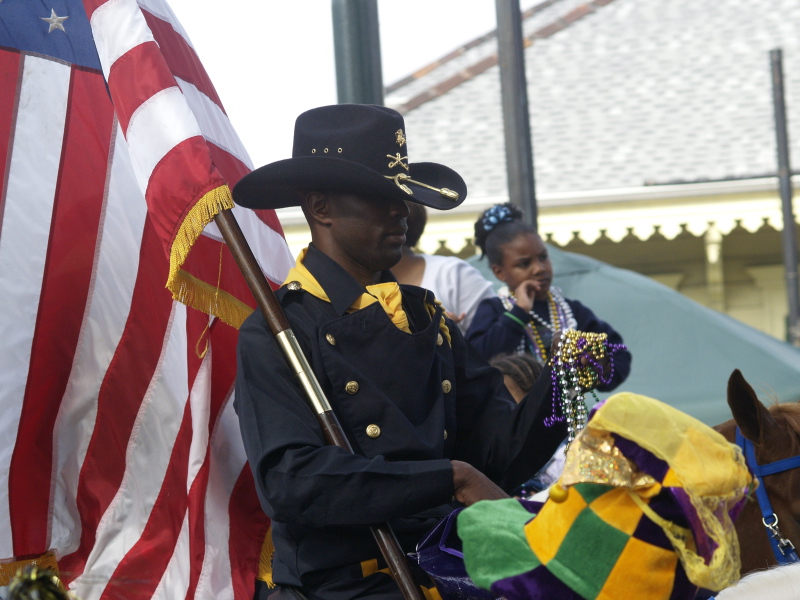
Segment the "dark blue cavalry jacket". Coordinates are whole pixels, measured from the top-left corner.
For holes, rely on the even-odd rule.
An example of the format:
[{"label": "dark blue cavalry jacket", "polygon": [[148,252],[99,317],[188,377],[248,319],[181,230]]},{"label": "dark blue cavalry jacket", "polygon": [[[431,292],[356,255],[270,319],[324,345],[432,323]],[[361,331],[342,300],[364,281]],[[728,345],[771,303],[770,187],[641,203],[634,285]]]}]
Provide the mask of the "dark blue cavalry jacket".
[{"label": "dark blue cavalry jacket", "polygon": [[311,246],[303,263],[329,295],[328,303],[302,290],[292,291],[285,286],[276,293],[294,332],[356,453],[325,445],[324,435],[259,311],[250,316],[240,330],[235,404],[245,447],[263,509],[272,520],[275,551],[272,570],[277,584],[307,586],[321,570],[354,564],[380,555],[367,526],[389,520],[405,551],[413,551],[416,543],[438,520],[452,510],[452,459],[469,462],[508,491],[529,478],[548,460],[566,433],[563,423],[546,428],[542,420],[552,412],[549,371],[545,372],[529,396],[517,406],[506,392],[501,374],[490,366],[465,342],[454,323],[448,320],[451,344],[440,334],[440,306],[432,319],[424,304],[433,300],[431,292],[412,286],[402,286],[403,304],[410,321],[411,334],[398,330],[378,303],[348,315],[347,309],[366,290],[333,261]]}]

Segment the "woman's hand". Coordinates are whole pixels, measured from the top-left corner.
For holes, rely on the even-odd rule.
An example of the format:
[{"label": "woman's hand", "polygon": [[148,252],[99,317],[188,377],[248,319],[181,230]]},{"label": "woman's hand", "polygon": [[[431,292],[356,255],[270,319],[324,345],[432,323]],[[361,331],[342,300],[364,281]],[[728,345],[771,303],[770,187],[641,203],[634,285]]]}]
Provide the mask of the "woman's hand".
[{"label": "woman's hand", "polygon": [[445,311],[445,315],[450,319],[456,324],[457,324],[465,318],[466,314],[466,313],[463,312],[459,315],[455,315],[457,314],[447,311]]},{"label": "woman's hand", "polygon": [[453,460],[451,462],[453,469],[454,498],[467,507],[481,500],[495,500],[509,497],[502,489],[471,465],[465,462]]}]

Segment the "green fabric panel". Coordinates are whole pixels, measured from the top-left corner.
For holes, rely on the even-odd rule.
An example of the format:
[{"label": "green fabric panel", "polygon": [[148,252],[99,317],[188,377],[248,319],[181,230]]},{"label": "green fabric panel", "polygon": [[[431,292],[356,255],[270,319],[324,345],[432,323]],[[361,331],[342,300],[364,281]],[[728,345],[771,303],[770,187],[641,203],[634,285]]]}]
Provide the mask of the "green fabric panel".
[{"label": "green fabric panel", "polygon": [[[467,573],[477,586],[488,590],[495,581],[522,574],[533,569],[541,564],[530,548],[524,530],[524,525],[534,517],[515,499],[504,499],[492,501],[481,501],[463,510],[457,517],[458,534],[462,541]],[[491,544],[486,544],[487,532],[491,532]]]},{"label": "green fabric panel", "polygon": [[571,487],[579,492],[587,504],[591,504],[594,500],[609,491],[615,489],[613,486],[593,483],[578,483]]},{"label": "green fabric panel", "polygon": [[554,559],[547,564],[548,569],[574,591],[590,600],[597,596],[627,543],[629,536],[623,532],[609,525],[594,513],[589,506],[579,514],[562,543]]}]

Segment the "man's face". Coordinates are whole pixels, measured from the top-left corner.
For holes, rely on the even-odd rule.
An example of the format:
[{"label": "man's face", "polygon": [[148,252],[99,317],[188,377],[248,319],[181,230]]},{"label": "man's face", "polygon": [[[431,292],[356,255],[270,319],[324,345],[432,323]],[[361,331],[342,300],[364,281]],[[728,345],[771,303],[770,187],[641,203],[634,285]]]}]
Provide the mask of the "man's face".
[{"label": "man's face", "polygon": [[403,246],[406,240],[408,208],[403,200],[379,198],[342,193],[329,195],[330,235],[340,253],[338,263],[344,260],[367,271],[376,273],[391,268],[400,260]]}]

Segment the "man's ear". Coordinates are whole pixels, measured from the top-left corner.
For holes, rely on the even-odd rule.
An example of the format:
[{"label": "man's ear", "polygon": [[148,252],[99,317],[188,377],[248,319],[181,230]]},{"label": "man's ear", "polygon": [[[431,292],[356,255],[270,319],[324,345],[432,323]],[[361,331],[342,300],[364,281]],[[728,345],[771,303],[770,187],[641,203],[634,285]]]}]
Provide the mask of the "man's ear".
[{"label": "man's ear", "polygon": [[301,192],[302,197],[301,204],[309,224],[317,224],[328,227],[332,219],[331,210],[330,196],[321,192],[312,191],[308,192]]},{"label": "man's ear", "polygon": [[491,269],[496,278],[504,283],[506,281],[504,269],[501,265],[491,264]]}]

